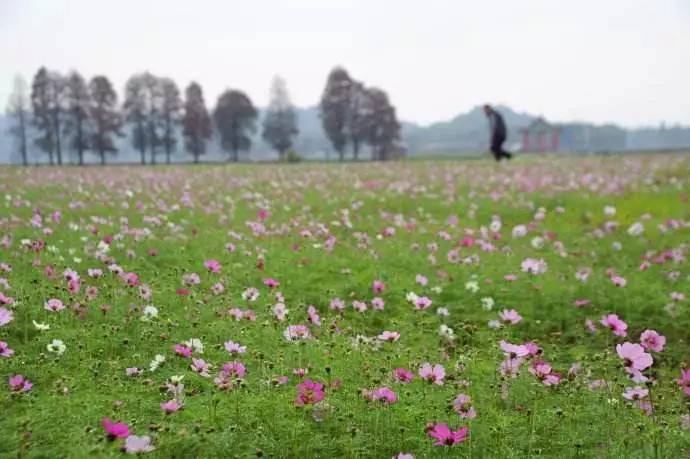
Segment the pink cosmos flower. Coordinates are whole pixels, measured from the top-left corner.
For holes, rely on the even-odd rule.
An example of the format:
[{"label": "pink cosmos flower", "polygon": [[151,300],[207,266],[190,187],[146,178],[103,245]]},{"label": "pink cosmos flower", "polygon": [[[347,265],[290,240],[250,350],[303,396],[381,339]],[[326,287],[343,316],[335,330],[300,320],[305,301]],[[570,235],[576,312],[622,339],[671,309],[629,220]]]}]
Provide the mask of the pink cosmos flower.
[{"label": "pink cosmos flower", "polygon": [[383,331],[378,337],[379,340],[384,341],[394,342],[398,340],[400,336],[400,332],[390,331]]},{"label": "pink cosmos flower", "polygon": [[14,299],[11,297],[4,295],[1,291],[0,294],[0,304],[6,305],[10,305],[14,303]]},{"label": "pink cosmos flower", "polygon": [[653,359],[651,355],[645,352],[643,347],[640,345],[635,343],[625,342],[625,343],[616,345],[616,350],[619,357],[623,359],[626,369],[641,371],[643,371],[648,368],[653,364]]},{"label": "pink cosmos flower", "polygon": [[294,341],[310,339],[312,338],[309,328],[305,325],[289,325],[283,334],[286,340],[290,341]]},{"label": "pink cosmos flower", "polygon": [[213,294],[217,296],[218,295],[222,294],[225,290],[225,288],[222,282],[216,282],[211,288]]},{"label": "pink cosmos flower", "polygon": [[393,376],[396,381],[404,383],[408,383],[412,381],[414,377],[413,373],[403,368],[396,368],[394,371]]},{"label": "pink cosmos flower", "polygon": [[374,280],[372,284],[372,291],[376,294],[381,294],[385,291],[386,287],[385,283],[379,280]]},{"label": "pink cosmos flower", "polygon": [[585,299],[577,299],[573,301],[573,306],[577,308],[581,308],[589,304],[590,302],[589,300]]},{"label": "pink cosmos flower", "polygon": [[611,280],[615,286],[621,287],[625,287],[627,284],[627,280],[621,276],[617,275],[611,276]]},{"label": "pink cosmos flower", "polygon": [[541,361],[535,361],[529,370],[532,374],[536,376],[544,385],[548,386],[555,385],[559,383],[561,379],[561,375],[553,372],[551,367],[548,363]]},{"label": "pink cosmos flower", "polygon": [[293,403],[297,406],[303,406],[309,404],[314,404],[319,402],[324,399],[325,394],[324,389],[324,384],[307,379],[296,386],[298,391],[297,397]]},{"label": "pink cosmos flower", "polygon": [[330,301],[330,308],[333,310],[341,311],[345,309],[345,304],[341,299],[337,298],[334,299]]},{"label": "pink cosmos flower", "polygon": [[211,368],[209,364],[204,361],[203,359],[199,359],[193,358],[190,367],[193,371],[197,373],[201,376],[207,378],[211,377],[209,372]]},{"label": "pink cosmos flower", "polygon": [[515,324],[519,323],[523,319],[515,309],[511,309],[509,310],[505,309],[499,313],[501,320],[506,323]]},{"label": "pink cosmos flower", "polygon": [[0,327],[4,326],[10,323],[13,319],[13,312],[3,307],[0,307]]},{"label": "pink cosmos flower", "polygon": [[528,347],[524,345],[515,345],[508,342],[502,340],[499,344],[501,349],[505,352],[506,357],[513,358],[520,357],[524,357],[530,354],[530,351]]},{"label": "pink cosmos flower", "polygon": [[453,409],[460,417],[464,418],[471,419],[475,418],[477,414],[476,411],[472,405],[470,396],[463,394],[459,394],[454,400],[452,404],[453,405]]},{"label": "pink cosmos flower", "polygon": [[627,331],[628,325],[624,321],[620,320],[616,314],[609,314],[601,319],[600,323],[604,326],[611,329],[614,335],[623,337],[627,335]]},{"label": "pink cosmos flower", "polygon": [[596,326],[592,320],[588,319],[585,321],[585,325],[588,330],[593,333],[597,331],[597,330]]},{"label": "pink cosmos flower", "polygon": [[394,456],[390,459],[415,459],[414,455],[409,453],[402,453],[402,452]]},{"label": "pink cosmos flower", "polygon": [[531,274],[535,275],[539,275],[545,273],[548,269],[546,262],[542,259],[538,259],[540,260],[528,258],[521,263],[521,267],[522,271]]},{"label": "pink cosmos flower", "polygon": [[4,357],[8,358],[12,356],[14,354],[14,350],[12,350],[6,342],[2,341],[0,341],[0,357]]},{"label": "pink cosmos flower", "polygon": [[178,401],[174,399],[173,399],[166,402],[160,404],[161,409],[167,414],[169,414],[177,411],[183,408],[183,404]]},{"label": "pink cosmos flower", "polygon": [[143,436],[129,435],[125,440],[123,448],[124,452],[128,454],[138,454],[147,453],[156,449],[151,443],[151,438],[148,436]]},{"label": "pink cosmos flower", "polygon": [[507,377],[513,378],[517,377],[519,370],[521,366],[524,361],[523,357],[507,357],[500,365],[499,369],[502,376]]},{"label": "pink cosmos flower", "polygon": [[355,300],[352,303],[353,308],[357,311],[361,313],[365,312],[368,308],[366,302]]},{"label": "pink cosmos flower", "polygon": [[307,368],[297,368],[293,369],[293,375],[298,376],[296,377],[301,378],[305,376],[309,373],[309,369]]},{"label": "pink cosmos flower", "polygon": [[434,446],[451,446],[466,440],[468,436],[468,427],[463,427],[455,431],[451,430],[447,424],[438,423],[429,427],[427,431],[427,435],[437,440],[434,444]]},{"label": "pink cosmos flower", "polygon": [[276,280],[272,278],[268,278],[263,280],[264,285],[272,289],[279,287],[280,283]]},{"label": "pink cosmos flower", "polygon": [[210,259],[205,261],[204,262],[204,267],[208,270],[213,273],[219,273],[221,270],[221,263],[214,259]]},{"label": "pink cosmos flower", "polygon": [[655,352],[661,352],[663,349],[666,342],[666,338],[662,335],[659,335],[656,331],[652,330],[645,330],[640,337],[640,342],[643,347],[648,350]]},{"label": "pink cosmos flower", "polygon": [[113,440],[117,438],[125,438],[129,436],[130,432],[129,428],[126,423],[118,422],[114,422],[108,418],[103,418],[101,423],[109,439]]},{"label": "pink cosmos flower", "polygon": [[198,285],[201,281],[199,275],[195,273],[190,273],[183,275],[182,280],[183,284],[189,286],[194,285]]},{"label": "pink cosmos flower", "polygon": [[241,354],[246,352],[246,347],[232,341],[228,341],[224,343],[224,345],[225,349],[231,354]]},{"label": "pink cosmos flower", "polygon": [[420,274],[417,274],[415,278],[416,283],[417,283],[422,286],[426,286],[428,283],[428,279],[427,277]]},{"label": "pink cosmos flower", "polygon": [[438,385],[443,385],[445,376],[445,369],[441,364],[437,364],[433,366],[429,363],[425,362],[420,368],[418,372],[419,376],[423,379],[431,383]]},{"label": "pink cosmos flower", "polygon": [[382,298],[378,297],[374,297],[371,302],[372,306],[374,310],[384,310],[385,304],[384,300]]},{"label": "pink cosmos flower", "polygon": [[394,391],[389,388],[385,387],[380,388],[376,389],[370,393],[371,400],[375,401],[379,401],[385,404],[390,405],[397,401],[397,396]]},{"label": "pink cosmos flower", "polygon": [[127,376],[134,377],[141,375],[143,372],[144,371],[136,367],[130,367],[125,369],[125,372]]},{"label": "pink cosmos flower", "polygon": [[504,276],[504,280],[509,282],[513,282],[517,280],[518,279],[516,275],[510,274]]},{"label": "pink cosmos flower", "polygon": [[61,300],[53,298],[51,299],[50,299],[44,303],[44,309],[48,311],[54,312],[58,312],[64,309],[65,309],[65,307]]},{"label": "pink cosmos flower", "polygon": [[33,383],[22,375],[16,375],[10,376],[9,380],[9,384],[12,391],[17,392],[28,392],[33,387]]},{"label": "pink cosmos flower", "polygon": [[637,386],[633,388],[627,388],[623,394],[623,398],[630,400],[638,400],[647,397],[649,393],[648,389]]},{"label": "pink cosmos flower", "polygon": [[307,312],[308,316],[308,320],[312,325],[316,326],[320,326],[321,324],[321,320],[319,315],[315,307],[311,305],[308,308]]},{"label": "pink cosmos flower", "polygon": [[415,305],[415,309],[420,310],[424,310],[429,308],[432,304],[432,302],[429,298],[425,296],[420,296],[422,297],[417,297],[414,302]]},{"label": "pink cosmos flower", "polygon": [[178,355],[182,357],[187,358],[191,357],[192,353],[192,349],[189,347],[183,344],[175,344],[173,347],[174,352]]},{"label": "pink cosmos flower", "polygon": [[682,388],[684,393],[686,396],[690,396],[690,368],[686,369],[681,370],[681,376],[677,381],[678,385]]}]

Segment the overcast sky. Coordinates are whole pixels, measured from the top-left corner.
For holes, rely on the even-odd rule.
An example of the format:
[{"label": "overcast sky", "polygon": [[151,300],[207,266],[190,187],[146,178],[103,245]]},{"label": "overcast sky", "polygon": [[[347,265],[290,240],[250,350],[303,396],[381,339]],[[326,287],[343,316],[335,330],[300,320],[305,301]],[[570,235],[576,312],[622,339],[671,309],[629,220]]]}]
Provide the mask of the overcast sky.
[{"label": "overcast sky", "polygon": [[285,77],[296,105],[312,105],[318,102],[328,71],[335,65],[344,65],[355,78],[387,90],[402,119],[423,123],[447,119],[485,101],[504,104],[558,121],[582,120],[598,122],[614,121],[628,126],[655,125],[662,121],[690,124],[690,0],[517,0],[493,1],[430,0],[110,0],[0,0],[0,107],[7,100],[16,72],[29,80],[41,64],[62,72],[75,68],[88,77],[103,73],[112,79],[120,94],[128,75],[145,70],[174,78],[182,87],[194,79],[202,83],[209,106],[226,87],[244,89],[258,105],[266,105],[270,81],[275,73]]}]

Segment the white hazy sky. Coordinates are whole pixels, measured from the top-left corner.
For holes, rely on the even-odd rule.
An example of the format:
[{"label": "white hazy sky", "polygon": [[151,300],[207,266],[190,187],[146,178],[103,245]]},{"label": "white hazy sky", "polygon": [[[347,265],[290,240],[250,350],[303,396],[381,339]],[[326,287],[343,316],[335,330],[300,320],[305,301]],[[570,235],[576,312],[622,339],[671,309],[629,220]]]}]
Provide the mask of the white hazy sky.
[{"label": "white hazy sky", "polygon": [[507,0],[503,1],[407,0],[0,0],[0,107],[7,99],[16,72],[29,80],[40,65],[64,72],[75,68],[88,77],[103,73],[111,78],[120,93],[129,74],[145,70],[172,77],[182,86],[195,79],[202,84],[209,106],[223,89],[230,87],[245,90],[258,106],[266,104],[271,77],[278,73],[286,79],[295,103],[302,106],[317,104],[327,73],[335,65],[344,65],[355,78],[388,91],[402,119],[424,123],[446,119],[485,101],[501,103],[558,121],[583,120],[598,122],[614,121],[629,126],[657,124],[661,121],[690,123],[690,0]]}]

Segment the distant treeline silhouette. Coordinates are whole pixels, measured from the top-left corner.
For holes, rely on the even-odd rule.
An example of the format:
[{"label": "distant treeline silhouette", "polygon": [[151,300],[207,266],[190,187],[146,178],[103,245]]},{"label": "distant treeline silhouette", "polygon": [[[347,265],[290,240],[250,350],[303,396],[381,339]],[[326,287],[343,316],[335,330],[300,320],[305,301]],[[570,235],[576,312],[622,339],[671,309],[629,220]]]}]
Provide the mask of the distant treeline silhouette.
[{"label": "distant treeline silhouette", "polygon": [[[141,164],[156,164],[161,162],[170,163],[174,153],[180,149],[190,155],[195,163],[200,162],[213,136],[217,136],[228,160],[238,161],[241,152],[250,153],[259,113],[248,96],[240,90],[228,89],[219,96],[212,111],[208,110],[200,83],[191,82],[185,89],[183,98],[177,85],[172,79],[145,72],[132,75],[126,82],[122,104],[109,78],[101,74],[88,81],[76,70],[66,75],[41,67],[35,74],[29,91],[23,79],[16,77],[7,112],[13,122],[9,132],[14,137],[18,156],[24,165],[28,165],[31,151],[35,148],[46,156],[50,164],[62,165],[68,154],[76,156],[77,164],[84,165],[87,154],[94,155],[101,164],[106,164],[108,157],[118,154],[116,138],[127,136],[139,156]],[[351,151],[351,158],[358,160],[362,147],[369,146],[372,160],[386,160],[404,154],[400,142],[400,123],[385,91],[367,86],[351,77],[345,69],[337,66],[329,73],[319,106],[323,130],[342,162]],[[296,114],[284,80],[275,76],[270,91],[270,101],[261,121],[261,137],[275,150],[282,161],[299,160],[299,154],[291,149],[299,132]]]}]

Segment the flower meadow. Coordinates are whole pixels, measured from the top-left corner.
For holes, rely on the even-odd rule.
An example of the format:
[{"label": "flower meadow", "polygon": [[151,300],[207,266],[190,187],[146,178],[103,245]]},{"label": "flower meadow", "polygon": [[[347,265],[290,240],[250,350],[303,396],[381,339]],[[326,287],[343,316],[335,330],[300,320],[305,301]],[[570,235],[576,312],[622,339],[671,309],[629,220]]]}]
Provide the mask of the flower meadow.
[{"label": "flower meadow", "polygon": [[521,458],[526,457],[684,457],[690,453],[690,158],[673,155],[632,155],[619,158],[530,158],[499,166],[485,161],[415,161],[381,164],[212,166],[0,169],[0,457],[324,457],[398,458],[447,457]]}]

